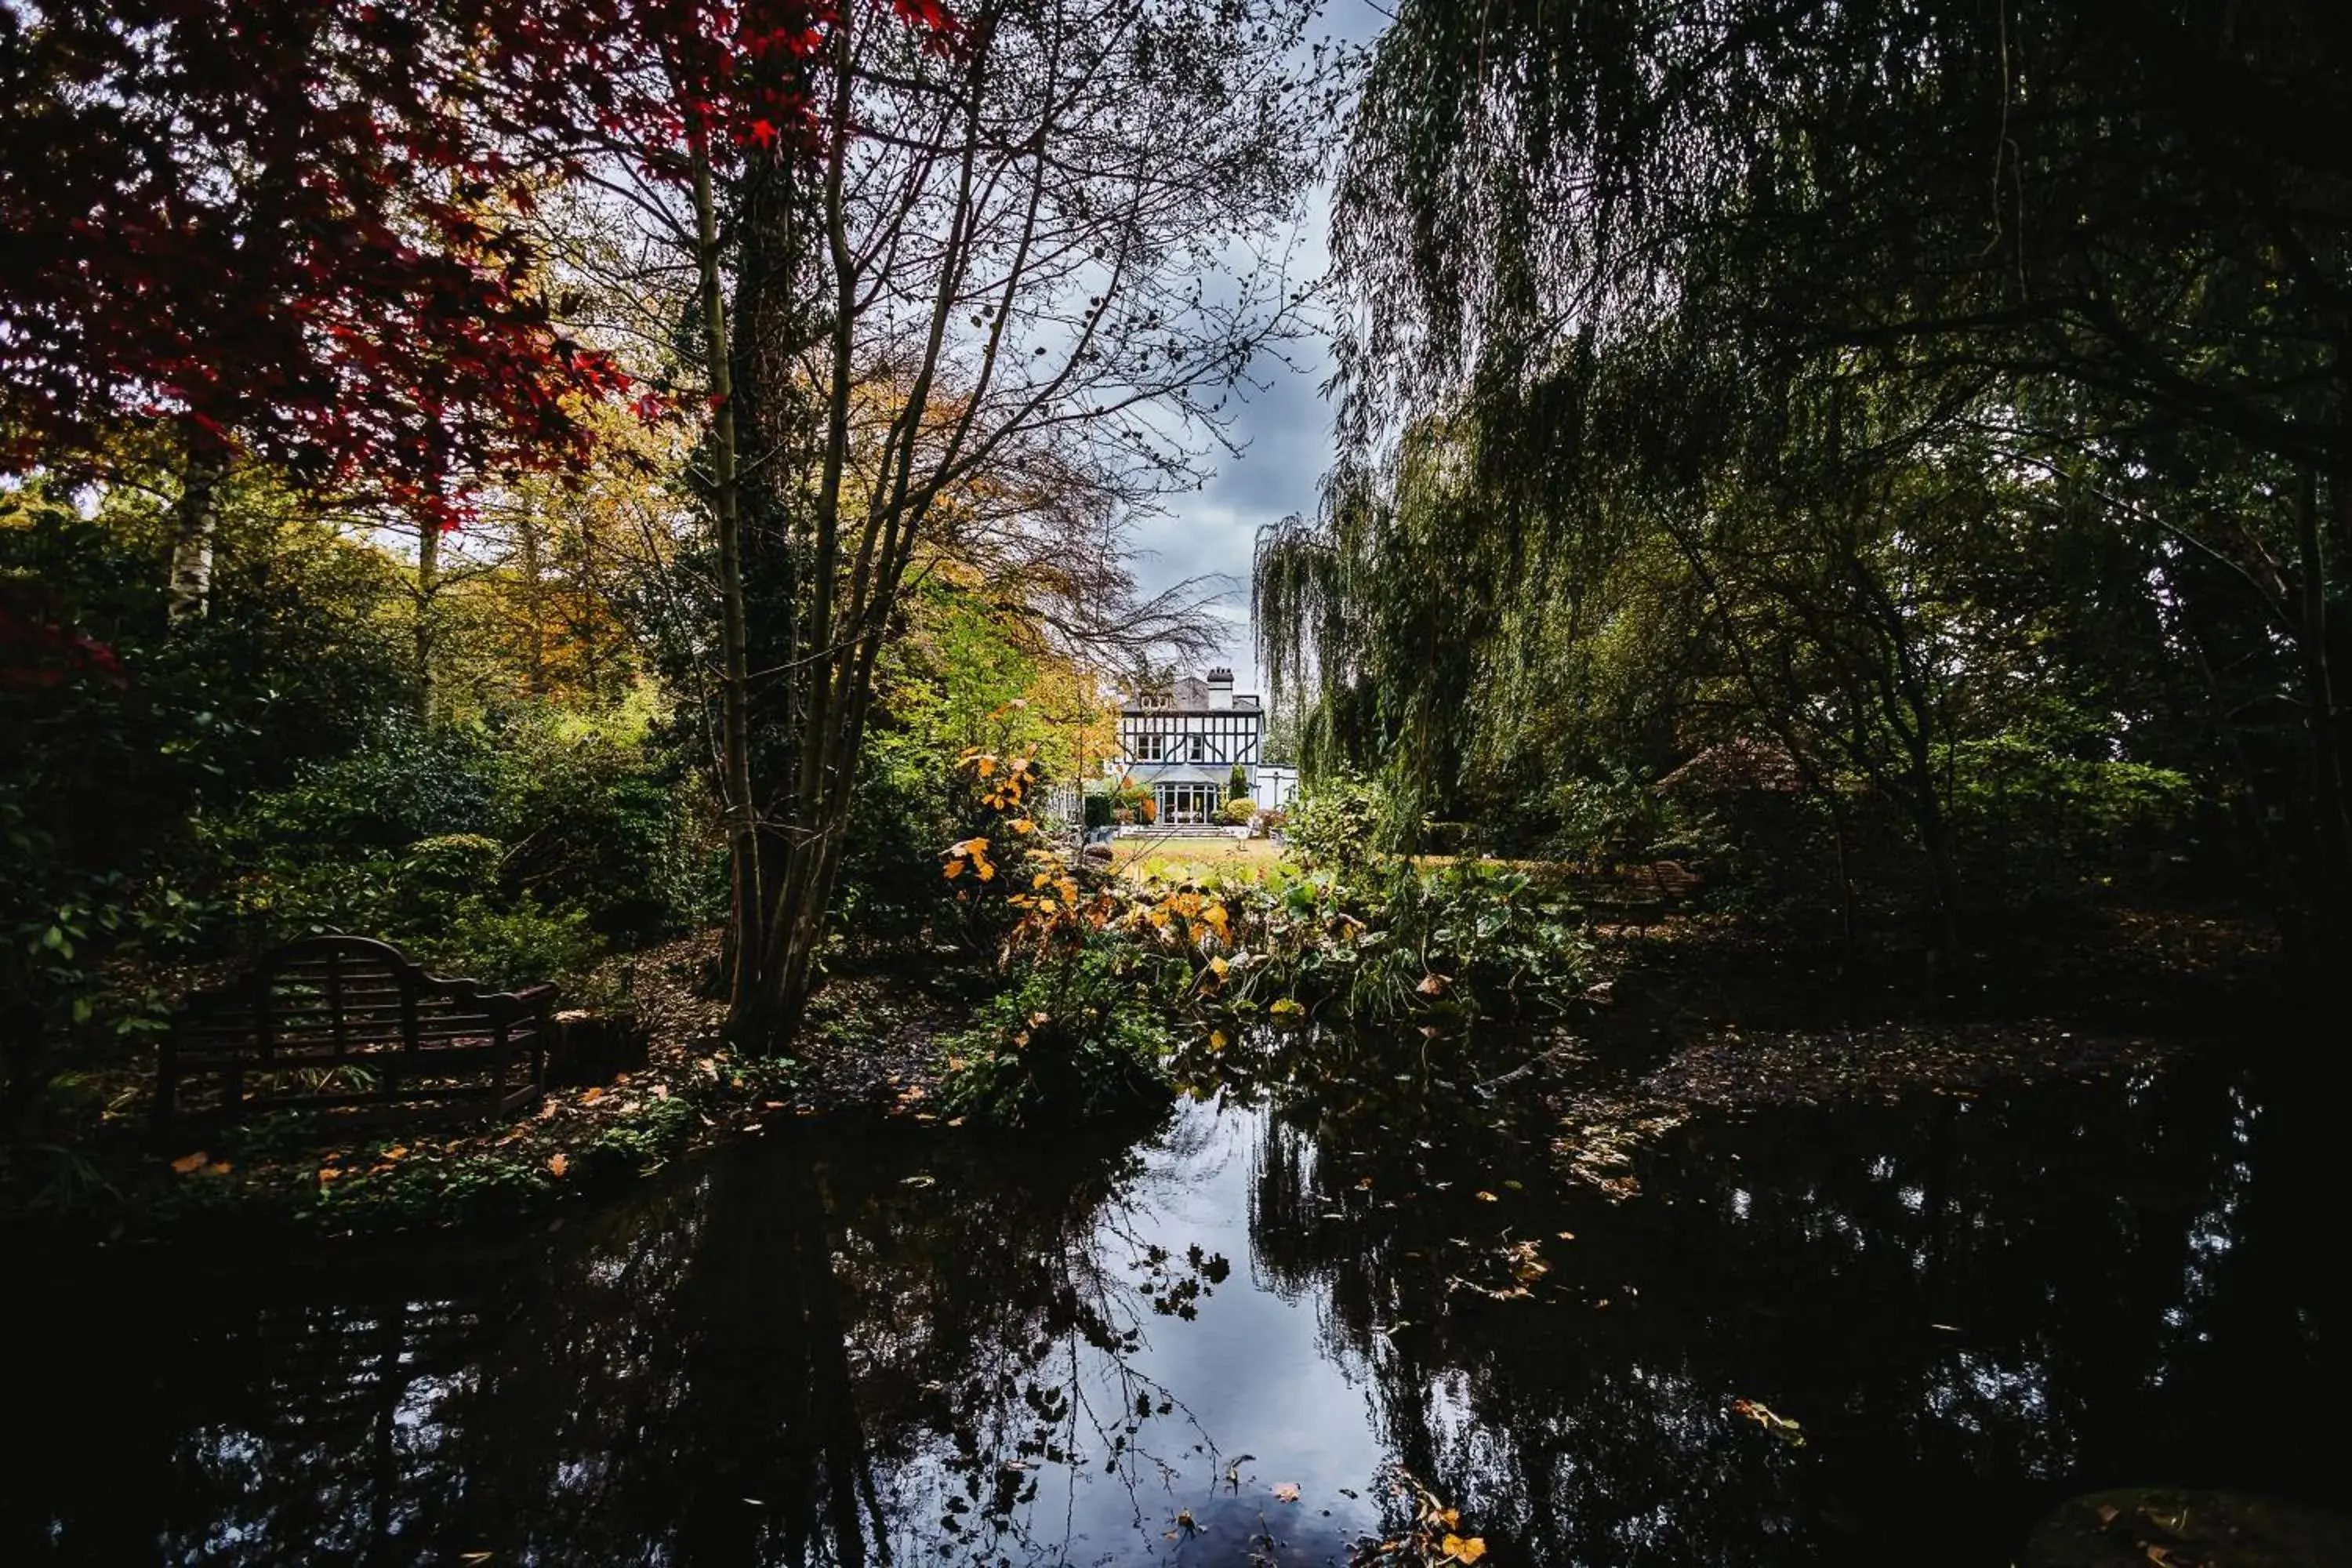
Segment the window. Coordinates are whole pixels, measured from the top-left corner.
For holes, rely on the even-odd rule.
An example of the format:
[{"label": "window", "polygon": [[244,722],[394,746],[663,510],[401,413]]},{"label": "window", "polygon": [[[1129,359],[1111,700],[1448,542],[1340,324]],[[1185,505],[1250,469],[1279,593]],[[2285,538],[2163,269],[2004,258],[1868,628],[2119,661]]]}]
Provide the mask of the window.
[{"label": "window", "polygon": [[1187,784],[1164,784],[1155,786],[1155,802],[1158,808],[1157,819],[1160,826],[1202,825],[1214,822],[1223,805],[1222,794],[1215,786]]},{"label": "window", "polygon": [[1131,737],[1131,754],[1137,762],[1158,762],[1163,760],[1163,737],[1157,733],[1138,733]]},{"label": "window", "polygon": [[1189,737],[1188,762],[1194,763],[1201,763],[1206,760],[1206,747],[1204,736],[1194,734]]}]

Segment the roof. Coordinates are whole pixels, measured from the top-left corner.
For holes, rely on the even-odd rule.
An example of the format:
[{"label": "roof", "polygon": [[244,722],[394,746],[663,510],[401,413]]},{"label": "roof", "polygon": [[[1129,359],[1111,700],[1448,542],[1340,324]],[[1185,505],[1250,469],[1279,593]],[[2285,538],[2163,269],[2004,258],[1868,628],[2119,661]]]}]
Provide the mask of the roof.
[{"label": "roof", "polygon": [[1780,793],[1801,793],[1808,787],[1798,762],[1783,745],[1748,737],[1738,737],[1704,750],[1658,781],[1654,787],[1661,791],[1688,790],[1707,793],[1727,793],[1748,790]]},{"label": "roof", "polygon": [[1260,698],[1255,694],[1236,693],[1232,696],[1230,709],[1213,707],[1209,701],[1210,683],[1198,676],[1180,676],[1164,691],[1130,693],[1119,709],[1124,715],[1211,713],[1261,710]]}]

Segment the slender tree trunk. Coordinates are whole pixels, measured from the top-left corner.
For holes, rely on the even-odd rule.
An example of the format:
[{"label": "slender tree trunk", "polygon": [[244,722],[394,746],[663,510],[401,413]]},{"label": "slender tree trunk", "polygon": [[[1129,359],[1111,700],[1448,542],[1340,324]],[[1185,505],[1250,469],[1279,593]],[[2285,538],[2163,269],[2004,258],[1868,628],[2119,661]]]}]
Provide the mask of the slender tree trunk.
[{"label": "slender tree trunk", "polygon": [[223,474],[220,466],[210,457],[192,456],[184,467],[181,497],[176,507],[166,605],[167,620],[173,626],[205,616],[208,612],[218,520],[218,486]]},{"label": "slender tree trunk", "polygon": [[758,821],[751,791],[748,705],[748,636],[742,578],[739,467],[730,340],[720,274],[717,216],[707,148],[696,145],[693,172],[703,326],[715,412],[713,426],[713,510],[719,548],[722,631],[722,784],[730,859],[730,1027],[740,1040],[752,1017],[760,984],[756,966],[767,944],[762,941]]},{"label": "slender tree trunk", "polygon": [[436,710],[436,633],[442,529],[437,521],[428,517],[419,523],[419,545],[413,626],[413,664],[418,718],[426,726],[434,721]]},{"label": "slender tree trunk", "polygon": [[[2347,802],[2340,720],[2335,697],[2327,608],[2327,552],[2315,472],[2305,468],[2297,497],[2296,520],[2301,563],[2299,648],[2305,704],[2310,735],[2320,871],[2317,890],[2325,922],[2332,926],[2343,911],[2347,888],[2352,888],[2352,803]],[[2331,478],[2330,499],[2339,510],[2352,510],[2341,480]]]},{"label": "slender tree trunk", "polygon": [[537,519],[525,517],[520,527],[520,552],[525,590],[526,626],[525,652],[528,693],[535,699],[543,699],[547,692],[544,572]]}]

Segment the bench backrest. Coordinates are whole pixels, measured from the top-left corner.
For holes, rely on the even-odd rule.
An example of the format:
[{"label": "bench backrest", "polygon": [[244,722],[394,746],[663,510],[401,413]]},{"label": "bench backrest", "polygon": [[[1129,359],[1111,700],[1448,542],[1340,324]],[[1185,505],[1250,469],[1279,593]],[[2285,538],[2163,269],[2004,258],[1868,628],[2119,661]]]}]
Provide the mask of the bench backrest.
[{"label": "bench backrest", "polygon": [[328,934],[279,947],[230,984],[193,995],[174,1021],[163,1051],[156,1100],[159,1119],[207,1109],[233,1115],[264,1105],[343,1109],[504,1110],[537,1094],[543,1076],[543,1026],[551,989],[492,994],[471,980],[436,978],[389,944],[365,938]]}]

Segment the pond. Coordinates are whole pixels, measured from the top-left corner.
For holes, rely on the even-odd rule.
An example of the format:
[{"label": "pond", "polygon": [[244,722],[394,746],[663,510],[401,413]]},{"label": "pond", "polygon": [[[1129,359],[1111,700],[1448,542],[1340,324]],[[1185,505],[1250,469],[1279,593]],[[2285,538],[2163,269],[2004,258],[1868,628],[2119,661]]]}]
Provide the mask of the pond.
[{"label": "pond", "polygon": [[[0,1561],[124,1563],[1319,1563],[1404,1528],[1398,1466],[1456,1510],[1494,1563],[2007,1563],[2034,1520],[2069,1494],[2130,1481],[2247,1488],[2325,1502],[2346,1487],[2344,1323],[2327,1274],[2341,1220],[2305,1230],[2305,1170],[2279,1152],[2278,1111],[2221,1068],[1897,1106],[1700,1115],[1659,1137],[1628,1199],[1566,1182],[1541,1143],[1479,1134],[1476,1115],[1389,1128],[1299,1100],[1281,1114],[1234,1094],[1181,1106],[1136,1143],[985,1142],[953,1133],[779,1126],[517,1248],[411,1250],[331,1266],[129,1257],[14,1289],[13,1448],[0,1483]],[[1776,1432],[1735,1400],[1799,1423]]]}]

